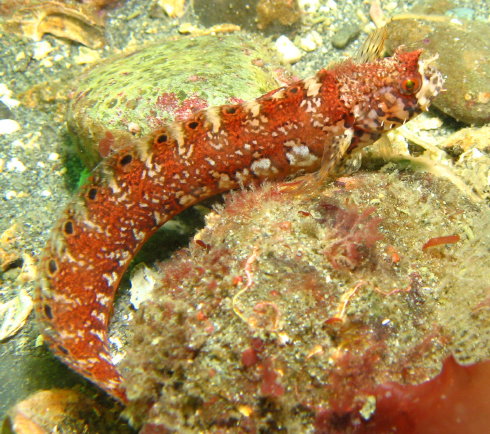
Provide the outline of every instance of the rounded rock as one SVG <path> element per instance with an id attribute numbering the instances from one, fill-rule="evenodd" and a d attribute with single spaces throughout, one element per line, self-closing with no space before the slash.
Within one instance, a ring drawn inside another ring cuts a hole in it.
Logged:
<path id="1" fill-rule="evenodd" d="M 441 93 L 434 101 L 433 105 L 443 112 L 459 121 L 469 124 L 482 125 L 490 121 L 490 95 L 488 85 L 490 81 L 490 25 L 482 22 L 457 19 L 434 17 L 429 16 L 425 18 L 410 18 L 394 20 L 387 25 L 388 29 L 387 45 L 388 51 L 392 52 L 401 45 L 408 51 L 420 48 L 425 50 L 424 56 L 428 58 L 437 55 L 437 66 L 446 78 L 444 86 L 446 91 Z"/>
<path id="2" fill-rule="evenodd" d="M 89 71 L 80 81 L 71 101 L 67 117 L 68 128 L 79 147 L 82 160 L 88 167 L 92 167 L 110 152 L 114 134 L 141 137 L 175 119 L 182 120 L 195 111 L 206 107 L 252 99 L 278 86 L 272 72 L 276 65 L 267 44 L 263 39 L 240 33 L 227 35 L 209 35 L 197 37 L 185 37 L 175 40 L 167 40 L 109 60 Z"/>
<path id="3" fill-rule="evenodd" d="M 312 191 L 297 181 L 229 194 L 222 209 L 208 216 L 208 225 L 196 237 L 195 242 L 159 267 L 161 286 L 156 286 L 151 297 L 141 305 L 131 327 L 135 334 L 123 365 L 129 402 L 127 414 L 149 428 L 227 433 L 242 432 L 317 432 L 350 431 L 377 412 L 370 391 L 381 384 L 419 384 L 437 375 L 448 352 L 456 355 L 460 362 L 472 363 L 489 358 L 488 314 L 476 311 L 488 295 L 486 270 L 480 266 L 488 245 L 488 209 L 474 205 L 453 186 L 428 174 L 393 173 L 360 173 Z"/>

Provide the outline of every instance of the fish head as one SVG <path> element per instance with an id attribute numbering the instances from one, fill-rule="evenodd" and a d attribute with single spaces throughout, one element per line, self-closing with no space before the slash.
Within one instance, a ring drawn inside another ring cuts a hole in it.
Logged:
<path id="1" fill-rule="evenodd" d="M 352 115 L 355 140 L 350 150 L 372 142 L 378 138 L 385 132 L 402 125 L 423 111 L 427 111 L 430 104 L 443 88 L 443 76 L 432 64 L 437 56 L 425 60 L 420 58 L 422 50 L 407 52 L 398 49 L 393 56 L 362 64 L 353 64 L 344 73 L 344 84 L 341 90 L 345 104 Z M 354 77 L 358 86 L 351 87 L 347 76 Z"/>

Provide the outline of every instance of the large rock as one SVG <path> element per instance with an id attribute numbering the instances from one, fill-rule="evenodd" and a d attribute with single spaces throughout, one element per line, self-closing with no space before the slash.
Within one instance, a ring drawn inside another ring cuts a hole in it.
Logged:
<path id="1" fill-rule="evenodd" d="M 437 65 L 446 78 L 444 87 L 446 91 L 441 93 L 435 100 L 433 105 L 456 120 L 470 124 L 481 125 L 490 122 L 490 52 L 490 24 L 482 22 L 458 19 L 442 16 L 425 16 L 425 18 L 413 18 L 395 19 L 388 24 L 387 48 L 391 52 L 402 44 L 408 50 L 423 48 L 426 52 L 425 56 L 429 57 L 438 54 Z"/>

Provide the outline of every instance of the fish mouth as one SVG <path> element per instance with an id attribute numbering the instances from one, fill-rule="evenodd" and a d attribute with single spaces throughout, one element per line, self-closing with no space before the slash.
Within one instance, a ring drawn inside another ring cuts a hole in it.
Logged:
<path id="1" fill-rule="evenodd" d="M 438 58 L 437 54 L 426 60 L 419 60 L 419 66 L 418 70 L 422 78 L 422 84 L 419 90 L 415 95 L 422 110 L 426 111 L 431 102 L 443 89 L 444 79 L 442 75 L 434 66 L 430 65 L 432 63 Z"/>

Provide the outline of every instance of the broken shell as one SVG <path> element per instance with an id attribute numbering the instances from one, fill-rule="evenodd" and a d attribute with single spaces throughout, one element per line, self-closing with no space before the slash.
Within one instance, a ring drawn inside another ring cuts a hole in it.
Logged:
<path id="1" fill-rule="evenodd" d="M 6 29 L 21 35 L 26 36 L 36 41 L 40 41 L 44 34 L 48 33 L 60 38 L 64 38 L 82 44 L 91 48 L 101 48 L 104 44 L 104 38 L 103 31 L 104 23 L 101 17 L 97 15 L 93 9 L 84 5 L 68 4 L 64 2 L 54 1 L 48 1 L 19 9 L 9 18 L 5 24 Z"/>
<path id="2" fill-rule="evenodd" d="M 24 325 L 33 307 L 33 302 L 31 298 L 24 289 L 21 289 L 16 297 L 7 302 L 0 305 L 0 342 L 16 334 Z"/>
<path id="3" fill-rule="evenodd" d="M 17 434 L 39 434 L 68 432 L 72 433 L 93 432 L 118 432 L 122 434 L 130 432 L 124 425 L 114 421 L 115 415 L 110 409 L 103 407 L 88 397 L 78 392 L 64 389 L 54 389 L 36 392 L 17 404 L 9 410 L 3 429 L 7 432 L 13 432 Z"/>

